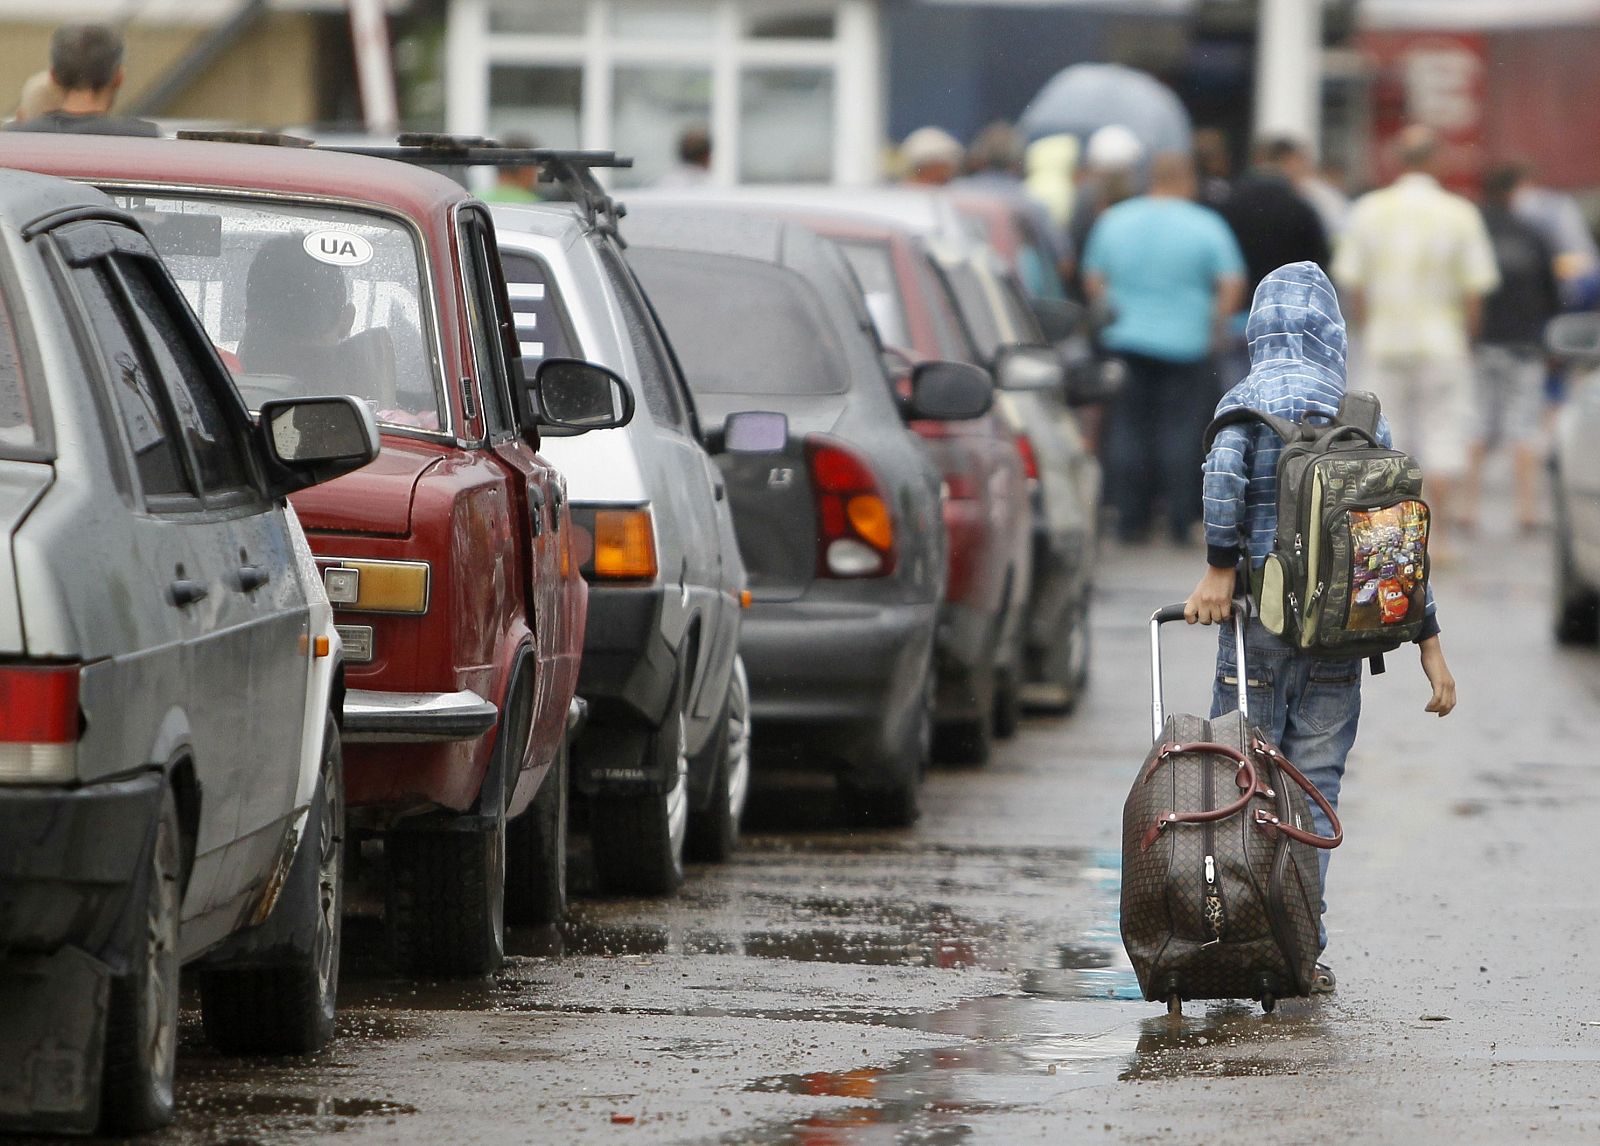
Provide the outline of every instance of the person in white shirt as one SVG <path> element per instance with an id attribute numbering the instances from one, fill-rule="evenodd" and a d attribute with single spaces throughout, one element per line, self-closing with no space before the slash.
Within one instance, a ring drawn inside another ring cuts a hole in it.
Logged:
<path id="1" fill-rule="evenodd" d="M 1350 317 L 1362 330 L 1368 360 L 1365 387 L 1379 395 L 1398 446 L 1417 457 L 1427 473 L 1436 545 L 1440 527 L 1448 521 L 1451 496 L 1468 467 L 1470 446 L 1477 436 L 1470 348 L 1480 323 L 1483 298 L 1500 283 L 1494 253 L 1481 213 L 1470 201 L 1442 189 L 1433 174 L 1438 148 L 1437 137 L 1426 127 L 1412 126 L 1398 140 L 1404 172 L 1389 186 L 1364 196 L 1353 206 L 1335 254 L 1332 277 L 1348 293 Z"/>

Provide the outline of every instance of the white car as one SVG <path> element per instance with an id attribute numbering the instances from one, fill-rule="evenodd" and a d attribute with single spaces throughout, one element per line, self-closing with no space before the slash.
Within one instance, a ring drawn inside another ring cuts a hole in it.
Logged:
<path id="1" fill-rule="evenodd" d="M 285 494 L 360 467 L 377 455 L 376 425 L 363 404 L 346 396 L 268 402 L 253 421 L 212 344 L 136 221 L 99 192 L 55 179 L 0 170 L 0 531 L 6 539 L 0 579 L 0 1129 L 143 1131 L 171 1120 L 181 964 L 198 961 L 204 1027 L 226 1052 L 313 1053 L 332 1037 L 338 960 L 343 802 L 340 760 L 341 647 L 319 575 Z"/>

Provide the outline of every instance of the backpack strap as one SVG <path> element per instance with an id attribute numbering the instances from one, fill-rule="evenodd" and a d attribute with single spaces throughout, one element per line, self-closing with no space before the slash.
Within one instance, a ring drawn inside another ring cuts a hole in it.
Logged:
<path id="1" fill-rule="evenodd" d="M 1379 401 L 1375 394 L 1365 391 L 1347 391 L 1342 399 L 1336 419 L 1339 423 L 1362 430 L 1373 440 L 1377 438 L 1381 409 Z"/>
<path id="2" fill-rule="evenodd" d="M 1218 434 L 1229 426 L 1257 423 L 1266 425 L 1287 444 L 1303 437 L 1303 428 L 1297 423 L 1247 407 L 1240 407 L 1220 413 L 1206 428 L 1203 441 L 1204 449 L 1209 453 Z"/>

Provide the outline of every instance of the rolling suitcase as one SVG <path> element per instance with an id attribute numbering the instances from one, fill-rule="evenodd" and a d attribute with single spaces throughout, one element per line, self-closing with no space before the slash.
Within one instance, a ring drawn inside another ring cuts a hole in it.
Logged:
<path id="1" fill-rule="evenodd" d="M 1183 1000 L 1249 998 L 1271 1012 L 1277 999 L 1308 995 L 1315 970 L 1321 890 L 1316 848 L 1335 848 L 1343 840 L 1338 818 L 1321 793 L 1249 722 L 1247 672 L 1238 673 L 1237 709 L 1213 720 L 1187 714 L 1164 715 L 1159 628 L 1183 617 L 1183 604 L 1161 608 L 1151 619 L 1154 743 L 1124 805 L 1121 932 L 1145 999 L 1168 1002 L 1169 1014 L 1180 1014 Z M 1312 833 L 1308 796 L 1327 812 L 1335 834 L 1323 838 Z M 1246 664 L 1243 601 L 1232 610 L 1240 665 Z"/>

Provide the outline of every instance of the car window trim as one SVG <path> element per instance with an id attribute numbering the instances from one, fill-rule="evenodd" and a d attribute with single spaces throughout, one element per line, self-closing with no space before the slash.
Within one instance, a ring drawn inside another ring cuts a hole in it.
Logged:
<path id="1" fill-rule="evenodd" d="M 506 427 L 498 432 L 491 431 L 483 397 L 486 383 L 476 347 L 471 346 L 477 392 L 476 397 L 484 423 L 483 443 L 495 445 L 516 439 L 522 432 L 523 414 L 521 397 L 512 393 L 512 363 L 509 359 L 505 326 L 499 319 L 510 316 L 509 299 L 505 291 L 503 275 L 494 274 L 498 259 L 494 242 L 494 231 L 487 211 L 470 202 L 459 205 L 455 212 L 456 235 L 464 257 L 471 261 L 480 291 L 487 288 L 494 309 L 483 314 L 484 332 L 495 345 L 486 349 L 494 358 L 488 365 L 489 383 L 497 388 Z M 460 277 L 464 290 L 468 285 L 468 277 L 464 273 Z M 510 325 L 514 336 L 514 320 Z M 471 323 L 468 310 L 469 335 Z M 485 299 L 478 300 L 480 308 Z"/>
<path id="2" fill-rule="evenodd" d="M 179 451 L 199 503 L 206 508 L 226 508 L 243 504 L 258 504 L 264 500 L 262 473 L 247 430 L 238 423 L 242 402 L 231 382 L 223 393 L 214 393 L 235 453 L 243 456 L 246 485 L 211 491 L 201 479 L 199 463 L 185 434 L 178 433 Z M 110 267 L 123 303 L 135 313 L 135 334 L 150 364 L 155 357 L 144 322 L 138 319 L 132 294 L 116 256 L 141 259 L 154 266 L 153 284 L 193 355 L 195 334 L 188 321 L 188 307 L 172 312 L 172 292 L 182 297 L 152 247 L 151 252 L 118 251 L 98 261 Z M 174 407 L 169 382 L 163 378 L 160 391 L 161 399 L 176 428 L 182 426 Z M 208 337 L 204 337 L 215 371 L 227 372 Z"/>

